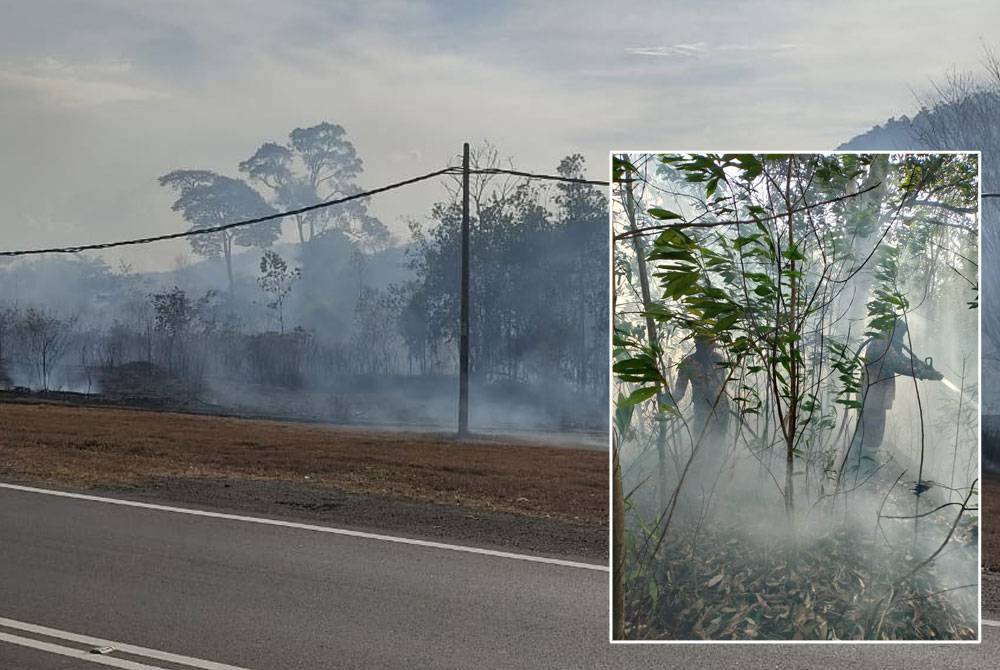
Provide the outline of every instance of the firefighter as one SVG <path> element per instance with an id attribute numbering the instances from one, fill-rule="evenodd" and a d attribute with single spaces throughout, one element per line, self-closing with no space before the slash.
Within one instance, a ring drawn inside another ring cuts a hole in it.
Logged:
<path id="1" fill-rule="evenodd" d="M 887 412 L 892 408 L 895 394 L 895 376 L 900 375 L 926 380 L 941 380 L 944 376 L 933 368 L 932 364 L 916 357 L 905 346 L 907 328 L 903 320 L 897 319 L 895 325 L 888 332 L 875 336 L 866 347 L 864 358 L 865 365 L 862 383 L 860 418 L 851 445 L 852 450 L 848 459 L 853 468 L 864 474 L 871 473 L 878 464 L 878 456 L 884 435 Z"/>
<path id="2" fill-rule="evenodd" d="M 727 377 L 726 360 L 718 351 L 712 338 L 699 334 L 695 339 L 695 350 L 682 359 L 678 364 L 675 385 L 674 400 L 678 405 L 686 395 L 689 383 L 692 391 L 693 416 L 694 420 L 690 427 L 693 438 L 697 440 L 704 430 L 705 439 L 710 442 L 724 438 L 728 430 L 730 413 L 728 399 L 724 390 Z"/>

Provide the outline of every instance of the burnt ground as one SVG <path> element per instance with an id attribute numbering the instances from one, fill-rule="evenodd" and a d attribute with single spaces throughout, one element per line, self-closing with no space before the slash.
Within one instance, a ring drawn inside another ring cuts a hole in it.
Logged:
<path id="1" fill-rule="evenodd" d="M 120 409 L 0 403 L 0 480 L 134 499 L 350 527 L 365 530 L 470 543 L 514 551 L 528 551 L 605 561 L 607 556 L 607 455 L 590 449 L 555 448 L 493 437 L 460 440 L 444 435 L 355 429 Z"/>

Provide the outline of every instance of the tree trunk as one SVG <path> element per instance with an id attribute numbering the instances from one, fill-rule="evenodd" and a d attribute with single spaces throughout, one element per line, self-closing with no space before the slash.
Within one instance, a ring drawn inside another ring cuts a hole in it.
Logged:
<path id="1" fill-rule="evenodd" d="M 612 520 L 613 538 L 612 555 L 613 565 L 612 612 L 613 628 L 612 639 L 619 640 L 625 639 L 624 624 L 624 562 L 625 558 L 624 545 L 624 502 L 618 446 L 616 442 L 613 451 L 613 516 Z"/>
<path id="2" fill-rule="evenodd" d="M 790 395 L 787 416 L 785 489 L 784 494 L 786 511 L 790 531 L 794 526 L 794 452 L 798 413 L 799 387 L 798 342 L 790 336 L 789 341 L 789 385 Z M 797 321 L 798 317 L 797 308 L 799 283 L 796 274 L 796 262 L 793 257 L 789 262 L 790 300 L 788 319 L 788 335 L 795 335 L 798 331 Z M 792 208 L 790 190 L 792 171 L 794 159 L 790 157 L 788 161 L 784 198 L 787 213 L 789 249 L 793 250 L 795 246 L 794 216 L 791 212 Z"/>
<path id="3" fill-rule="evenodd" d="M 228 234 L 224 233 L 223 252 L 226 266 L 229 289 L 230 296 L 234 295 L 234 282 L 231 259 L 232 247 L 232 242 L 231 238 Z"/>
<path id="4" fill-rule="evenodd" d="M 658 462 L 658 502 L 660 509 L 665 509 L 667 502 L 667 493 L 666 454 L 665 449 L 666 427 L 664 421 L 657 421 L 656 443 Z M 641 296 L 644 310 L 650 312 L 652 304 L 649 286 L 644 248 L 642 242 L 642 236 L 636 234 L 632 239 L 633 250 L 636 256 L 639 273 Z M 625 209 L 631 231 L 637 230 L 636 217 L 636 209 L 637 205 L 633 193 L 631 180 L 625 183 L 626 195 Z M 646 316 L 645 321 L 648 341 L 651 346 L 658 342 L 657 330 L 655 322 L 651 316 Z M 662 393 L 657 393 L 657 411 L 663 403 L 664 397 Z"/>

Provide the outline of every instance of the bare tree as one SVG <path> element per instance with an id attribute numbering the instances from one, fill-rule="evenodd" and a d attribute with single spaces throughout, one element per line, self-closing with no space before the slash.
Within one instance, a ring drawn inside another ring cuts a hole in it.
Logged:
<path id="1" fill-rule="evenodd" d="M 12 307 L 7 307 L 0 310 L 0 386 L 10 387 L 10 379 L 6 369 L 6 363 L 9 356 L 9 340 L 19 316 L 17 309 Z"/>
<path id="2" fill-rule="evenodd" d="M 34 369 L 42 390 L 48 390 L 52 371 L 64 354 L 74 319 L 61 319 L 33 307 L 26 311 L 20 325 L 26 347 L 26 352 L 30 363 Z"/>

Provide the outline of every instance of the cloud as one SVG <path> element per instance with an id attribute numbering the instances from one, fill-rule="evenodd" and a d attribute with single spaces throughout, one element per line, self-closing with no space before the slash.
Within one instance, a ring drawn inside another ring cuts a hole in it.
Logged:
<path id="1" fill-rule="evenodd" d="M 784 43 L 772 45 L 746 44 L 735 43 L 721 44 L 712 46 L 704 42 L 698 42 L 689 44 L 678 44 L 663 46 L 631 47 L 625 49 L 626 53 L 642 56 L 691 58 L 705 56 L 714 53 L 736 52 L 745 53 L 758 53 L 766 55 L 772 55 L 784 53 L 797 48 L 798 44 Z"/>
<path id="2" fill-rule="evenodd" d="M 164 92 L 128 81 L 133 72 L 132 63 L 122 59 L 109 59 L 87 62 L 71 62 L 50 56 L 19 63 L 0 64 L 0 89 L 38 93 L 60 105 L 71 107 L 81 107 L 126 102 L 139 102 L 164 99 L 169 96 Z"/>
<path id="3" fill-rule="evenodd" d="M 362 185 L 374 186 L 438 167 L 459 153 L 462 142 L 489 139 L 523 168 L 548 172 L 568 153 L 583 152 L 594 178 L 606 173 L 609 148 L 834 146 L 887 117 L 913 110 L 912 88 L 951 69 L 977 69 L 982 47 L 972 38 L 1000 17 L 1000 5 L 990 0 L 959 14 L 938 2 L 845 0 L 841 3 L 695 0 L 619 5 L 593 0 L 573 6 L 517 0 L 507 3 L 423 2 L 330 3 L 317 0 L 136 3 L 129 0 L 66 0 L 56 3 L 13 3 L 0 25 L 0 227 L 9 245 L 30 246 L 162 232 L 183 226 L 155 177 L 177 167 L 201 167 L 230 173 L 265 140 L 284 141 L 290 129 L 327 120 L 343 124 L 365 163 Z M 373 199 L 373 210 L 402 234 L 404 216 L 423 217 L 443 192 L 430 182 Z M 140 248 L 131 259 L 139 267 L 172 262 L 181 245 Z M 53 226 L 20 226 L 32 218 Z M 845 35 L 864 48 L 846 48 Z"/>

